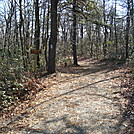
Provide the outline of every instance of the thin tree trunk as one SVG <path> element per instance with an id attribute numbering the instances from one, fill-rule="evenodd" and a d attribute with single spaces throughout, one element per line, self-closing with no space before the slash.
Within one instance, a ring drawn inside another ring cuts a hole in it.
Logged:
<path id="1" fill-rule="evenodd" d="M 15 27 L 14 31 L 15 37 L 15 43 L 16 47 L 15 48 L 17 47 L 17 49 L 15 49 L 15 54 L 19 55 L 18 54 L 19 47 L 19 43 L 18 39 L 19 41 L 18 34 L 18 30 L 17 17 L 17 13 L 16 6 L 17 6 L 15 1 L 15 16 L 14 14 L 15 18 Z"/>
<path id="2" fill-rule="evenodd" d="M 81 55 L 82 57 L 84 52 L 83 51 L 83 32 L 84 28 L 83 30 L 83 24 L 81 24 L 80 32 L 81 40 Z"/>
<path id="3" fill-rule="evenodd" d="M 49 0 L 48 1 L 48 6 L 47 11 L 48 9 L 47 16 L 47 21 L 46 19 L 47 22 L 46 27 L 45 40 L 45 56 L 46 66 L 46 70 L 48 67 L 48 55 L 47 54 L 48 50 L 48 46 L 49 32 L 49 21 L 50 11 Z"/>
<path id="4" fill-rule="evenodd" d="M 73 49 L 73 64 L 77 66 L 78 65 L 77 60 L 77 53 L 76 40 L 76 0 L 73 0 L 73 43 L 72 41 Z"/>
<path id="5" fill-rule="evenodd" d="M 33 3 L 33 13 L 31 19 L 32 19 L 31 22 L 32 20 L 31 24 L 32 22 L 31 27 L 31 39 L 30 46 L 33 46 L 33 39 L 34 31 L 33 33 L 34 29 L 34 11 L 35 7 Z"/>
<path id="6" fill-rule="evenodd" d="M 21 49 L 22 53 L 21 51 L 22 55 L 23 63 L 24 69 L 26 67 L 25 63 L 24 54 L 24 47 L 22 35 L 22 27 L 24 22 L 22 14 L 22 0 L 19 0 L 19 8 L 20 16 L 20 20 L 19 24 L 20 22 L 19 27 L 19 33 L 20 39 Z"/>
<path id="7" fill-rule="evenodd" d="M 134 5 L 133 0 L 131 0 L 131 13 L 130 11 L 131 19 L 132 30 L 132 34 L 133 40 L 132 38 L 133 44 L 133 48 L 134 50 Z M 133 52 L 134 52 L 134 51 L 133 51 Z"/>
<path id="8" fill-rule="evenodd" d="M 125 56 L 126 60 L 129 56 L 128 53 L 129 50 L 128 49 L 129 40 L 129 36 L 130 22 L 130 0 L 127 0 L 127 16 L 126 29 L 126 58 Z"/>
<path id="9" fill-rule="evenodd" d="M 39 0 L 35 0 L 35 4 L 34 2 L 35 6 L 35 35 L 34 44 L 36 48 L 36 50 L 39 50 L 40 48 L 40 28 L 39 15 Z M 36 63 L 38 68 L 39 66 L 40 68 L 40 62 L 39 64 L 40 59 L 39 58 L 39 54 L 37 54 L 37 63 Z"/>
<path id="10" fill-rule="evenodd" d="M 103 52 L 105 58 L 107 51 L 107 29 L 105 25 L 104 28 L 104 37 L 103 48 Z M 104 19 L 104 23 L 106 23 L 106 17 L 105 8 L 106 4 L 105 6 L 105 0 L 103 0 L 103 13 Z"/>
<path id="11" fill-rule="evenodd" d="M 117 0 L 115 0 L 115 9 L 114 22 L 114 28 L 115 34 L 114 32 L 115 37 L 114 41 L 115 40 L 114 44 L 116 49 L 115 48 L 116 52 L 116 56 L 118 53 L 118 43 L 117 36 L 117 32 L 116 19 L 116 12 L 117 4 Z"/>

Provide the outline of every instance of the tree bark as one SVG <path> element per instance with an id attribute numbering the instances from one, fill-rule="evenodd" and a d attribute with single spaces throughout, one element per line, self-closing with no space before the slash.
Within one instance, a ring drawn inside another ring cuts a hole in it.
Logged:
<path id="1" fill-rule="evenodd" d="M 35 36 L 34 43 L 37 51 L 38 50 L 40 49 L 40 28 L 39 15 L 39 0 L 35 0 L 35 4 L 34 2 L 35 6 Z M 40 65 L 39 60 L 40 62 L 39 55 L 40 54 L 37 54 L 37 67 L 41 66 Z"/>
<path id="2" fill-rule="evenodd" d="M 72 45 L 73 49 L 73 63 L 74 65 L 78 65 L 77 60 L 77 53 L 76 40 L 76 0 L 73 0 L 73 39 L 72 43 L 73 47 Z"/>
<path id="3" fill-rule="evenodd" d="M 46 19 L 47 23 L 46 21 L 46 27 L 45 40 L 45 56 L 46 66 L 46 70 L 48 67 L 48 52 L 47 54 L 48 50 L 48 46 L 49 34 L 49 27 L 50 29 L 49 25 L 49 21 L 50 17 L 49 18 L 50 14 L 50 11 L 49 0 L 48 1 L 48 3 L 47 12 L 48 10 L 47 15 L 47 21 Z"/>
<path id="4" fill-rule="evenodd" d="M 105 58 L 107 51 L 107 28 L 108 27 L 104 26 L 104 37 L 103 48 L 103 52 Z M 104 23 L 106 23 L 106 14 L 105 9 L 106 3 L 105 5 L 105 0 L 103 0 L 103 18 L 104 16 L 103 20 L 104 18 Z"/>
<path id="5" fill-rule="evenodd" d="M 131 0 L 131 12 L 130 10 L 131 20 L 132 29 L 132 33 L 133 41 L 132 39 L 133 43 L 133 49 L 134 47 L 134 5 L 133 0 Z M 133 52 L 134 52 L 134 51 L 133 50 Z"/>
<path id="6" fill-rule="evenodd" d="M 56 54 L 56 50 L 57 36 L 57 5 L 59 0 L 51 0 L 51 33 L 49 43 L 49 49 L 48 62 L 48 66 L 47 70 L 48 74 L 50 74 L 55 73 L 56 63 L 55 64 Z"/>
<path id="7" fill-rule="evenodd" d="M 114 22 L 114 33 L 115 31 L 114 36 L 115 34 L 114 43 L 116 52 L 116 56 L 118 53 L 118 44 L 117 31 L 116 18 L 116 14 L 117 10 L 116 12 L 117 8 L 116 10 L 117 6 L 117 0 L 115 0 L 115 9 Z"/>
<path id="8" fill-rule="evenodd" d="M 24 68 L 26 68 L 25 61 L 24 55 L 25 57 L 24 50 L 24 44 L 22 34 L 22 28 L 24 21 L 22 14 L 22 0 L 19 0 L 19 11 L 20 15 L 19 13 L 20 16 L 19 29 L 20 42 L 21 46 L 21 52 L 22 50 L 21 54 L 22 53 L 23 64 Z"/>
<path id="9" fill-rule="evenodd" d="M 126 22 L 127 20 L 126 25 L 126 54 L 125 52 L 126 56 L 125 58 L 127 59 L 129 57 L 128 52 L 130 50 L 128 50 L 129 36 L 130 22 L 130 0 L 127 0 L 127 18 Z"/>
<path id="10" fill-rule="evenodd" d="M 81 40 L 81 55 L 82 57 L 84 52 L 83 51 L 83 37 L 84 31 L 83 33 L 84 27 L 83 29 L 83 24 L 81 24 L 80 32 Z"/>

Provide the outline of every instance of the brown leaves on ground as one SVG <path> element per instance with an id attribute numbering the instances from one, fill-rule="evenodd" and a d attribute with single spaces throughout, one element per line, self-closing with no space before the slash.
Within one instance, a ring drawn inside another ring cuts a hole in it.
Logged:
<path id="1" fill-rule="evenodd" d="M 46 88 L 46 87 L 41 80 L 37 79 L 32 78 L 34 79 L 29 79 L 24 85 L 24 87 L 31 91 L 34 95 L 35 94 L 45 88 Z"/>
<path id="2" fill-rule="evenodd" d="M 4 110 L 2 114 L 3 116 L 3 118 L 10 118 L 15 115 L 21 113 L 21 114 L 25 114 L 25 109 L 34 105 L 32 102 L 35 101 L 34 103 L 36 103 L 35 98 L 36 96 L 36 100 L 43 98 L 44 101 L 44 97 L 50 95 L 51 98 L 52 94 L 50 90 L 45 94 L 42 95 L 40 91 L 44 90 L 45 89 L 51 88 L 52 85 L 59 85 L 62 83 L 67 82 L 67 81 L 71 83 L 72 82 L 74 87 L 79 83 L 85 80 L 85 79 L 80 78 L 80 81 L 78 81 L 79 76 L 85 76 L 86 78 L 86 74 L 90 72 L 94 73 L 95 72 L 101 71 L 100 69 L 108 71 L 109 69 L 112 70 L 115 66 L 115 68 L 120 66 L 118 64 L 112 63 L 108 61 L 96 61 L 91 64 L 95 65 L 96 66 L 91 66 L 91 68 L 88 67 L 88 65 L 91 61 L 88 59 L 84 59 L 85 63 L 83 64 L 86 66 L 72 67 L 74 66 L 60 67 L 58 69 L 59 73 L 46 77 L 48 78 L 38 79 L 33 78 L 31 79 L 27 79 L 23 85 L 23 88 L 28 90 L 26 95 L 20 97 L 20 100 L 18 100 L 10 107 Z M 126 117 L 124 118 L 129 118 L 129 123 L 130 125 L 126 127 L 126 132 L 130 131 L 131 132 L 133 131 L 134 123 L 134 79 L 131 75 L 132 71 L 131 69 L 122 69 L 122 80 L 121 78 L 122 83 L 121 85 L 122 89 L 121 94 L 124 98 L 128 100 L 127 102 L 126 100 L 126 106 L 124 110 L 124 114 Z M 67 105 L 67 107 L 71 107 L 71 108 L 75 107 L 75 104 L 71 104 L 73 105 Z M 23 127 L 23 125 L 19 124 L 20 125 L 16 127 Z M 105 65 L 109 66 L 109 68 L 106 68 Z M 114 71 L 113 73 L 118 73 Z M 83 60 L 83 59 L 80 60 L 82 60 L 81 63 Z M 74 79 L 77 78 L 76 80 Z M 87 62 L 87 66 L 86 64 Z M 73 77 L 73 81 L 72 79 Z"/>
<path id="3" fill-rule="evenodd" d="M 13 102 L 12 101 L 12 105 L 10 107 L 3 109 L 2 109 L 0 114 L 3 119 L 5 118 L 9 118 L 10 116 L 10 118 L 15 115 L 19 113 L 22 113 L 25 108 L 31 106 L 31 103 L 34 98 L 35 98 L 36 94 L 42 90 L 44 90 L 46 87 L 43 82 L 44 81 L 42 81 L 38 79 L 32 78 L 33 79 L 29 79 L 22 84 L 23 86 L 21 87 L 23 88 L 17 91 L 16 91 L 15 95 L 19 98 Z"/>
<path id="4" fill-rule="evenodd" d="M 125 69 L 121 72 L 123 72 L 123 76 L 121 82 L 122 82 L 121 84 L 122 90 L 121 94 L 123 98 L 124 97 L 127 100 L 125 105 L 124 116 L 125 119 L 129 120 L 129 124 L 126 128 L 125 132 L 123 133 L 127 134 L 134 133 L 133 129 L 134 131 L 134 78 L 132 74 L 132 69 L 128 68 Z"/>

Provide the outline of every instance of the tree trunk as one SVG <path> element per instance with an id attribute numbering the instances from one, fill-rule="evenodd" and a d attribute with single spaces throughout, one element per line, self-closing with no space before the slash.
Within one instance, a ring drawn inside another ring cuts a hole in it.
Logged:
<path id="1" fill-rule="evenodd" d="M 103 52 L 105 58 L 107 51 L 107 28 L 108 27 L 104 26 L 104 37 L 103 48 Z M 103 18 L 104 16 L 103 20 L 104 18 L 104 23 L 106 23 L 106 14 L 105 11 L 106 13 L 105 9 L 106 3 L 105 5 L 105 0 L 103 0 Z"/>
<path id="2" fill-rule="evenodd" d="M 17 6 L 15 1 L 15 15 L 14 13 L 15 19 L 15 27 L 14 31 L 15 37 L 15 45 L 17 49 L 14 50 L 14 52 L 17 56 L 18 54 L 19 46 L 19 42 L 18 29 L 17 16 L 17 10 L 16 6 Z"/>
<path id="3" fill-rule="evenodd" d="M 116 18 L 116 14 L 117 10 L 116 12 L 117 4 L 117 0 L 115 0 L 115 9 L 114 22 L 114 30 L 115 34 L 114 32 L 115 37 L 114 41 L 115 39 L 114 43 L 116 50 L 115 48 L 116 52 L 116 56 L 118 53 L 118 42 L 117 38 L 118 40 L 117 35 L 117 31 Z"/>
<path id="4" fill-rule="evenodd" d="M 49 18 L 50 14 L 50 7 L 49 2 L 48 0 L 48 3 L 47 12 L 48 10 L 47 15 L 47 21 L 46 19 L 47 23 L 46 21 L 46 27 L 45 40 L 45 56 L 46 66 L 46 70 L 48 67 L 48 55 L 47 54 L 48 50 L 48 46 L 49 32 L 49 20 L 50 16 Z"/>
<path id="5" fill-rule="evenodd" d="M 80 33 L 81 39 L 80 44 L 81 42 L 81 55 L 82 57 L 84 52 L 83 51 L 83 37 L 84 31 L 83 33 L 84 27 L 83 29 L 83 24 L 81 24 Z"/>
<path id="6" fill-rule="evenodd" d="M 130 0 L 127 0 L 127 16 L 126 29 L 126 54 L 125 52 L 126 56 L 125 58 L 127 59 L 129 57 L 128 53 L 129 49 L 128 51 L 129 38 L 129 34 L 130 24 Z"/>
<path id="7" fill-rule="evenodd" d="M 132 34 L 133 40 L 132 39 L 133 42 L 133 48 L 134 50 L 134 5 L 133 0 L 131 0 L 131 13 L 130 11 L 131 19 L 132 30 Z M 133 51 L 133 52 L 134 52 L 134 51 Z"/>
<path id="8" fill-rule="evenodd" d="M 24 55 L 25 57 L 24 52 L 24 46 L 22 34 L 22 28 L 24 21 L 22 14 L 22 0 L 19 0 L 19 6 L 20 18 L 19 27 L 19 31 L 20 41 L 22 54 L 23 63 L 24 69 L 26 67 L 25 62 L 25 60 Z"/>
<path id="9" fill-rule="evenodd" d="M 78 65 L 77 60 L 77 54 L 76 41 L 76 0 L 73 0 L 73 39 L 72 43 L 73 47 L 73 64 L 77 66 Z"/>
<path id="10" fill-rule="evenodd" d="M 49 43 L 49 49 L 48 62 L 48 66 L 47 70 L 48 74 L 50 74 L 55 73 L 56 63 L 55 64 L 56 54 L 56 50 L 57 36 L 57 8 L 58 0 L 51 0 L 51 33 Z"/>
<path id="11" fill-rule="evenodd" d="M 37 51 L 38 50 L 40 49 L 40 28 L 39 15 L 39 0 L 35 0 L 35 4 L 34 2 L 35 6 L 35 36 L 34 43 Z M 37 66 L 38 68 L 40 66 L 39 59 L 40 61 L 39 57 L 39 54 L 37 54 L 37 64 L 36 62 Z"/>

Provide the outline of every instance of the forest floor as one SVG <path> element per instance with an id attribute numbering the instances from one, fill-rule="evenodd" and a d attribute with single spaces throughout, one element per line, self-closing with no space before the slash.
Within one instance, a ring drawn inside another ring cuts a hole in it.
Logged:
<path id="1" fill-rule="evenodd" d="M 99 62 L 95 60 L 85 59 L 79 59 L 79 65 L 81 66 L 76 67 L 68 66 L 70 67 L 60 68 L 59 66 L 57 73 L 40 79 L 46 87 L 37 93 L 32 101 L 27 101 L 20 105 L 24 106 L 25 104 L 25 109 L 22 110 L 21 113 L 15 114 L 11 119 L 1 120 L 0 133 L 5 134 L 124 134 L 126 131 L 126 127 L 129 125 L 127 117 L 125 115 L 124 110 L 126 102 L 126 99 L 120 95 L 122 89 L 120 88 L 121 80 L 120 81 L 121 73 L 121 69 L 119 65 L 108 62 Z M 17 105 L 15 109 L 20 109 Z M 128 134 L 132 134 L 134 132 L 128 132 Z"/>

